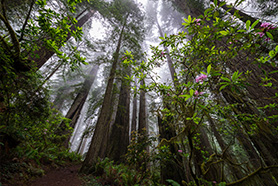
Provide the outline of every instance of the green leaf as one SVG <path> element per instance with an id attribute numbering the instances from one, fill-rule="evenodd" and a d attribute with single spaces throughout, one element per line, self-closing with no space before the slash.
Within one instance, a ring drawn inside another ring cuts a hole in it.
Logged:
<path id="1" fill-rule="evenodd" d="M 207 74 L 208 76 L 211 70 L 211 63 L 207 68 Z"/>
<path id="2" fill-rule="evenodd" d="M 272 85 L 272 83 L 270 81 L 269 83 L 262 85 L 266 87 L 271 87 Z"/>
<path id="3" fill-rule="evenodd" d="M 217 0 L 214 0 L 214 5 L 217 6 Z"/>
<path id="4" fill-rule="evenodd" d="M 185 17 L 184 20 L 186 23 L 190 23 L 189 22 Z M 185 25 L 187 24 L 183 23 L 181 24 Z"/>
<path id="5" fill-rule="evenodd" d="M 257 20 L 251 25 L 251 29 L 255 29 L 254 28 L 260 21 L 261 20 Z"/>
<path id="6" fill-rule="evenodd" d="M 192 97 L 193 96 L 187 95 L 185 95 L 185 99 L 183 100 L 187 101 L 188 99 Z"/>
<path id="7" fill-rule="evenodd" d="M 169 182 L 172 186 L 179 186 L 181 185 L 173 180 L 169 179 L 165 181 Z"/>
<path id="8" fill-rule="evenodd" d="M 39 0 L 35 2 L 37 3 L 36 4 L 43 6 L 47 5 L 46 4 L 46 0 Z"/>
<path id="9" fill-rule="evenodd" d="M 221 34 L 225 36 L 229 34 L 229 32 L 227 31 L 220 31 L 220 35 Z"/>
<path id="10" fill-rule="evenodd" d="M 219 12 L 217 11 L 214 12 L 214 17 L 218 17 L 219 16 Z"/>
<path id="11" fill-rule="evenodd" d="M 237 71 L 233 73 L 232 77 L 232 81 L 235 81 L 237 76 L 238 71 Z"/>
<path id="12" fill-rule="evenodd" d="M 223 89 L 227 86 L 229 85 L 224 85 L 220 87 L 219 91 L 221 91 Z"/>
<path id="13" fill-rule="evenodd" d="M 232 81 L 236 81 L 242 73 L 238 74 L 240 72 L 237 71 L 233 73 L 232 77 Z"/>
<path id="14" fill-rule="evenodd" d="M 247 20 L 246 25 L 246 29 L 249 30 L 251 22 L 250 20 Z"/>
<path id="15" fill-rule="evenodd" d="M 226 81 L 231 82 L 231 80 L 226 77 L 222 77 L 220 78 Z"/>
<path id="16" fill-rule="evenodd" d="M 246 32 L 246 30 L 242 29 L 238 30 L 237 31 L 237 32 L 242 33 L 242 32 Z"/>
<path id="17" fill-rule="evenodd" d="M 268 37 L 273 40 L 273 37 L 271 33 L 270 32 L 266 32 L 267 37 Z"/>
<path id="18" fill-rule="evenodd" d="M 271 74 L 278 73 L 278 70 L 274 70 L 276 71 L 272 71 L 268 74 Z"/>
<path id="19" fill-rule="evenodd" d="M 269 50 L 269 55 L 270 57 L 274 57 L 275 55 L 275 53 L 272 49 L 270 52 Z"/>
<path id="20" fill-rule="evenodd" d="M 194 92 L 194 90 L 192 89 L 190 89 L 190 96 L 193 96 Z"/>
<path id="21" fill-rule="evenodd" d="M 219 7 L 221 7 L 227 3 L 225 2 L 221 2 L 219 5 Z"/>
<path id="22" fill-rule="evenodd" d="M 192 19 L 190 15 L 188 17 L 188 22 L 191 23 Z"/>

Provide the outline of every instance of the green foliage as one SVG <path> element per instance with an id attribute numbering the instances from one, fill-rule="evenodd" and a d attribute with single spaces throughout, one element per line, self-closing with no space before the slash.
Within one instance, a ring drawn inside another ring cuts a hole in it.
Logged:
<path id="1" fill-rule="evenodd" d="M 130 166 L 132 166 L 142 173 L 143 174 L 147 174 L 150 172 L 146 171 L 147 164 L 149 164 L 152 160 L 152 155 L 148 152 L 147 148 L 151 146 L 156 139 L 157 138 L 152 137 L 148 137 L 145 132 L 140 133 L 138 132 L 133 132 L 132 136 L 131 141 L 128 147 L 128 152 L 126 155 L 126 160 Z"/>
<path id="2" fill-rule="evenodd" d="M 49 6 L 49 2 L 45 0 L 34 1 L 36 2 L 29 17 L 23 15 L 21 16 L 27 19 L 25 25 L 18 25 L 14 28 L 10 28 L 9 32 L 11 36 L 15 32 L 16 39 L 13 39 L 13 45 L 17 45 L 22 48 L 21 57 L 25 57 L 30 58 L 36 61 L 42 56 L 38 54 L 40 50 L 45 50 L 47 49 L 56 53 L 61 60 L 65 61 L 73 67 L 77 65 L 83 64 L 85 62 L 77 51 L 73 49 L 70 49 L 73 54 L 79 59 L 78 63 L 72 63 L 71 59 L 65 53 L 60 50 L 61 47 L 65 46 L 65 42 L 66 42 L 69 35 L 73 37 L 77 40 L 81 40 L 82 33 L 82 28 L 72 26 L 78 22 L 74 17 L 73 14 L 78 1 L 73 1 L 76 3 L 66 3 L 66 7 L 62 7 L 65 9 L 51 9 L 51 6 Z M 7 28 L 15 23 L 9 23 L 5 25 Z M 6 51 L 9 48 L 5 47 Z"/>
<path id="3" fill-rule="evenodd" d="M 68 150 L 56 143 L 58 141 L 62 138 L 66 138 L 64 136 L 60 136 L 55 134 L 55 132 L 59 126 L 61 122 L 65 122 L 69 123 L 68 119 L 64 118 L 58 113 L 54 115 L 54 113 L 49 116 L 47 120 L 37 123 L 37 125 L 26 125 L 22 124 L 21 127 L 17 128 L 17 129 L 22 137 L 22 141 L 19 146 L 16 147 L 15 152 L 18 157 L 23 159 L 30 160 L 35 160 L 38 164 L 43 163 L 52 163 L 50 162 L 58 163 L 62 163 L 66 160 L 76 161 L 81 159 L 74 153 L 69 153 Z M 71 129 L 68 128 L 68 130 L 73 130 Z"/>
<path id="4" fill-rule="evenodd" d="M 246 133 L 250 136 L 277 136 L 277 131 L 273 125 L 277 122 L 277 106 L 274 100 L 274 94 L 260 100 L 256 100 L 252 99 L 254 92 L 252 92 L 252 86 L 258 87 L 257 91 L 264 90 L 267 92 L 278 92 L 272 85 L 277 83 L 273 78 L 277 68 L 277 44 L 272 41 L 273 37 L 271 33 L 262 33 L 260 29 L 255 28 L 259 21 L 252 22 L 247 20 L 245 27 L 239 24 L 233 19 L 221 19 L 219 16 L 219 7 L 225 5 L 222 3 L 217 7 L 217 1 L 197 19 L 189 15 L 183 24 L 188 33 L 180 32 L 175 35 L 161 37 L 162 41 L 158 47 L 152 47 L 152 57 L 142 66 L 133 68 L 134 74 L 139 80 L 149 77 L 152 81 L 148 84 L 141 85 L 140 88 L 146 91 L 154 91 L 158 97 L 163 97 L 163 106 L 158 107 L 156 111 L 161 115 L 164 121 L 171 123 L 178 133 L 169 140 L 164 140 L 163 143 L 178 143 L 186 146 L 190 146 L 189 153 L 184 157 L 189 163 L 189 169 L 192 162 L 196 170 L 196 162 L 200 162 L 210 167 L 211 163 L 217 166 L 222 162 L 228 166 L 233 166 L 226 158 L 221 156 L 218 160 L 210 160 L 210 156 L 201 143 L 202 136 L 198 131 L 201 129 L 211 128 L 208 123 L 213 122 L 217 123 L 215 128 L 227 132 L 220 134 L 222 138 L 232 140 L 239 133 Z M 171 58 L 177 71 L 175 83 L 167 84 L 156 81 L 160 78 L 151 73 L 153 69 L 159 67 L 164 60 L 163 53 L 159 48 L 167 47 L 170 50 L 168 54 Z M 195 185 L 197 182 L 211 185 L 212 182 L 205 179 L 206 171 L 198 175 L 191 174 L 194 179 Z M 167 146 L 161 145 L 161 151 L 166 158 L 170 157 L 167 151 Z M 200 153 L 203 159 L 194 159 L 194 153 Z M 215 154 L 222 150 L 217 147 Z M 190 40 L 185 39 L 188 34 L 190 36 Z M 224 181 L 218 185 L 225 185 Z M 226 148 L 231 148 L 235 143 Z M 234 17 L 239 16 L 236 12 Z M 136 157 L 132 161 L 136 162 Z M 142 144 L 137 144 L 138 147 Z"/>
<path id="5" fill-rule="evenodd" d="M 168 179 L 169 180 L 165 180 L 173 186 L 180 186 L 180 184 L 172 180 Z"/>
<path id="6" fill-rule="evenodd" d="M 55 133 L 61 122 L 65 122 L 68 126 L 69 121 L 56 111 L 51 108 L 49 92 L 48 87 L 43 87 L 43 78 L 35 67 L 37 62 L 29 60 L 35 50 L 46 50 L 43 47 L 56 52 L 59 57 L 65 60 L 70 60 L 59 48 L 63 46 L 69 33 L 72 33 L 76 39 L 81 38 L 81 28 L 77 28 L 74 35 L 70 29 L 70 25 L 76 23 L 76 20 L 70 15 L 58 13 L 58 11 L 49 8 L 46 0 L 38 0 L 36 3 L 36 18 L 30 16 L 28 22 L 21 28 L 24 30 L 15 31 L 6 17 L 5 12 L 0 13 L 1 20 L 4 24 L 6 31 L 5 36 L 1 36 L 0 51 L 0 58 L 1 62 L 0 73 L 0 118 L 1 122 L 0 133 L 0 141 L 1 149 L 0 156 L 3 161 L 14 156 L 26 161 L 35 160 L 38 164 L 51 162 L 60 163 L 66 160 L 77 160 L 81 159 L 73 153 L 70 153 L 56 142 L 68 136 L 58 136 Z M 79 65 L 84 59 L 77 50 L 73 48 L 75 52 L 72 63 L 72 67 Z M 79 1 L 72 1 L 68 6 L 73 8 Z M 65 130 L 72 130 L 70 127 Z M 38 58 L 42 56 L 35 56 Z"/>
<path id="7" fill-rule="evenodd" d="M 112 161 L 107 158 L 103 159 L 105 160 L 98 160 L 94 167 L 92 171 L 94 177 L 90 178 L 92 179 L 87 184 L 88 186 L 92 185 L 92 186 L 96 184 L 96 182 L 103 185 L 127 185 L 125 186 L 132 185 L 155 185 L 149 179 L 149 177 L 145 177 L 139 170 L 139 172 L 135 169 L 134 168 L 129 166 L 129 165 L 120 164 L 116 164 Z"/>

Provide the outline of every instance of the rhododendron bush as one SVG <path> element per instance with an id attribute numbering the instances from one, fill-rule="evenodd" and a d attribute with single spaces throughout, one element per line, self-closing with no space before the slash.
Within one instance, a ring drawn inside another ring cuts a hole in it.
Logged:
<path id="1" fill-rule="evenodd" d="M 155 103 L 154 113 L 161 117 L 164 123 L 168 123 L 169 128 L 173 129 L 176 134 L 170 139 L 161 141 L 158 147 L 164 147 L 176 142 L 178 148 L 173 158 L 183 155 L 179 166 L 183 167 L 185 180 L 189 183 L 199 185 L 205 184 L 212 185 L 228 183 L 234 185 L 241 183 L 259 183 L 265 181 L 253 179 L 250 175 L 262 174 L 259 168 L 267 170 L 277 169 L 273 162 L 263 166 L 252 162 L 246 163 L 251 154 L 245 146 L 246 139 L 253 144 L 253 148 L 261 153 L 263 161 L 267 162 L 267 153 L 272 153 L 273 146 L 265 144 L 266 151 L 260 151 L 264 143 L 273 144 L 277 134 L 277 100 L 278 96 L 277 89 L 277 57 L 278 47 L 272 38 L 277 29 L 273 24 L 248 21 L 244 23 L 238 21 L 237 14 L 230 16 L 227 11 L 223 19 L 219 17 L 223 3 L 219 6 L 215 3 L 202 15 L 197 18 L 193 18 L 189 15 L 184 21 L 183 25 L 187 31 L 163 37 L 159 47 L 152 47 L 152 57 L 145 62 L 138 68 L 134 69 L 134 75 L 141 80 L 147 77 L 152 81 L 147 84 L 141 85 L 140 89 L 157 94 L 161 99 Z M 160 81 L 160 77 L 154 75 L 153 69 L 159 67 L 166 61 L 165 52 L 158 48 L 169 48 L 169 53 L 166 53 L 172 60 L 176 72 L 174 82 L 167 84 Z M 242 158 L 235 158 L 241 154 Z M 255 137 L 261 138 L 259 142 Z M 275 178 L 270 176 L 269 179 Z"/>

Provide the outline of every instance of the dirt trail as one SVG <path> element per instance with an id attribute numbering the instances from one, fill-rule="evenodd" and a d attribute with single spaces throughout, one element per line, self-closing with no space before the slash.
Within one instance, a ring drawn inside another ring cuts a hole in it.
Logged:
<path id="1" fill-rule="evenodd" d="M 43 176 L 32 181 L 27 185 L 29 186 L 81 186 L 83 185 L 83 181 L 81 179 L 78 174 L 78 170 L 80 169 L 81 165 L 71 165 L 73 166 L 69 166 L 52 170 L 48 172 L 44 175 Z"/>

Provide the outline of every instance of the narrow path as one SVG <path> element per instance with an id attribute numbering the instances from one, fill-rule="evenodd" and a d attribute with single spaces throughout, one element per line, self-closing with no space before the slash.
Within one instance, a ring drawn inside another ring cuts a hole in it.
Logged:
<path id="1" fill-rule="evenodd" d="M 29 186 L 82 186 L 83 182 L 79 176 L 78 174 L 78 170 L 79 170 L 81 166 L 79 163 L 78 165 L 74 165 L 66 167 L 60 168 L 53 170 L 52 170 L 41 177 L 36 179 L 36 180 L 30 182 Z"/>

